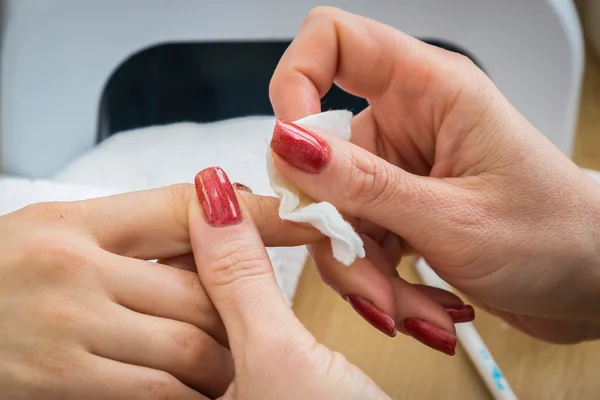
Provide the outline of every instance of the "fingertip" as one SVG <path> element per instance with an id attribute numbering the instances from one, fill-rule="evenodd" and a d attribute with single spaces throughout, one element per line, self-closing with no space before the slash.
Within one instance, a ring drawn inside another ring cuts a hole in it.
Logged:
<path id="1" fill-rule="evenodd" d="M 355 311 L 365 320 L 379 330 L 392 337 L 396 334 L 394 315 L 396 314 L 393 288 L 388 278 L 373 263 L 368 257 L 356 260 L 349 268 L 338 262 L 333 256 L 329 239 L 327 238 L 307 246 L 307 247 L 322 280 L 352 306 Z"/>
<path id="2" fill-rule="evenodd" d="M 357 313 L 374 327 L 390 337 L 396 337 L 397 332 L 394 319 L 374 304 L 361 296 L 355 295 L 346 295 L 346 300 Z"/>

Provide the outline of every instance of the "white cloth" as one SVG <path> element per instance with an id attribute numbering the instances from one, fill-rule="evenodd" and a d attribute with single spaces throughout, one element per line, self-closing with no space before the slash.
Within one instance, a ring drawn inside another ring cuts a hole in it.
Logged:
<path id="1" fill-rule="evenodd" d="M 279 214 L 282 219 L 300 223 L 308 223 L 330 238 L 334 258 L 341 263 L 348 266 L 354 262 L 356 258 L 363 258 L 365 254 L 363 242 L 361 238 L 333 205 L 327 202 L 317 202 L 302 192 L 279 172 L 274 165 L 271 150 L 267 151 L 267 165 L 271 187 L 281 200 Z M 353 113 L 343 110 L 335 110 L 309 116 L 294 122 L 294 123 L 304 128 L 348 140 L 351 136 L 351 124 Z"/>
<path id="2" fill-rule="evenodd" d="M 120 192 L 153 188 L 184 182 L 192 183 L 195 174 L 207 166 L 216 165 L 222 167 L 233 182 L 239 182 L 248 186 L 257 194 L 273 196 L 264 162 L 265 147 L 269 142 L 276 119 L 272 116 L 240 118 L 205 124 L 181 123 L 143 128 L 115 134 L 71 163 L 53 178 L 59 181 L 72 184 L 91 185 Z M 287 301 L 291 304 L 307 255 L 305 246 L 267 249 L 271 259 L 277 281 Z"/>
<path id="3" fill-rule="evenodd" d="M 115 194 L 117 192 L 111 190 L 94 187 L 75 185 L 44 180 L 30 180 L 28 179 L 0 176 L 0 216 L 17 210 L 34 203 L 50 201 L 73 201 L 82 200 Z"/>

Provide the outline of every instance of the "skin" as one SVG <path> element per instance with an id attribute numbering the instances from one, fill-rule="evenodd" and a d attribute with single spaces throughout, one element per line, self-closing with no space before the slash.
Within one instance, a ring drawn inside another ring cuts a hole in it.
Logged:
<path id="1" fill-rule="evenodd" d="M 332 351 L 317 342 L 296 317 L 285 301 L 275 279 L 272 267 L 262 240 L 245 203 L 239 205 L 241 220 L 232 217 L 230 212 L 225 219 L 203 216 L 198 200 L 191 200 L 189 216 L 189 224 L 194 256 L 201 282 L 223 320 L 227 333 L 234 362 L 235 378 L 221 399 L 225 400 L 258 399 L 361 399 L 390 399 L 364 373 L 350 363 L 340 354 Z M 220 221 L 217 226 L 208 222 L 216 219 Z M 231 225 L 221 224 L 226 219 Z"/>
<path id="2" fill-rule="evenodd" d="M 243 221 L 235 226 L 215 227 L 207 224 L 192 184 L 78 202 L 37 204 L 0 218 L 0 386 L 7 399 L 278 399 L 282 398 L 387 399 L 374 383 L 340 355 L 318 344 L 287 307 L 277 286 L 264 247 L 307 244 L 324 280 L 342 295 L 353 294 L 366 298 L 395 319 L 398 327 L 407 318 L 421 318 L 453 333 L 453 322 L 443 306 L 461 304 L 454 295 L 402 281 L 394 267 L 408 247 L 423 255 L 441 276 L 479 304 L 540 339 L 571 343 L 598 337 L 598 325 L 599 189 L 508 104 L 489 80 L 466 58 L 424 44 L 384 25 L 333 8 L 319 8 L 311 12 L 275 72 L 269 93 L 278 117 L 293 120 L 320 111 L 319 99 L 334 82 L 349 92 L 368 98 L 370 107 L 354 119 L 351 144 L 318 134 L 331 149 L 331 161 L 320 174 L 303 173 L 275 156 L 278 169 L 313 198 L 333 202 L 363 234 L 368 257 L 347 269 L 334 262 L 327 241 L 311 229 L 281 222 L 277 215 L 278 200 L 238 191 Z"/>
<path id="3" fill-rule="evenodd" d="M 351 143 L 313 132 L 328 144 L 332 156 L 325 170 L 316 174 L 299 170 L 275 155 L 276 166 L 285 177 L 317 201 L 328 201 L 354 220 L 372 246 L 358 268 L 345 268 L 334 261 L 326 240 L 309 246 L 323 279 L 340 294 L 351 293 L 363 296 L 399 321 L 398 311 L 410 299 L 393 269 L 407 247 L 422 255 L 443 279 L 469 296 L 476 303 L 536 337 L 553 342 L 568 343 L 594 339 L 600 335 L 598 301 L 600 254 L 600 188 L 513 108 L 483 72 L 465 57 L 426 44 L 383 24 L 333 8 L 313 9 L 278 65 L 271 82 L 270 95 L 277 117 L 290 121 L 321 111 L 320 99 L 334 83 L 351 94 L 366 98 L 370 106 L 354 118 Z M 448 330 L 452 328 L 446 314 L 431 304 L 427 310 L 415 307 L 410 311 Z"/>
<path id="4" fill-rule="evenodd" d="M 0 362 L 0 383 L 3 398 L 12 399 L 199 399 L 214 398 L 224 393 L 234 376 L 234 367 L 224 326 L 196 273 L 185 269 L 186 256 L 177 256 L 191 251 L 188 223 L 188 205 L 195 196 L 194 185 L 177 185 L 165 188 L 71 203 L 39 203 L 0 217 Z M 264 243 L 275 246 L 307 243 L 319 237 L 313 230 L 281 222 L 277 214 L 278 200 L 239 192 L 240 199 L 246 198 L 246 215 L 256 215 L 256 225 Z M 157 265 L 144 260 L 164 258 Z"/>

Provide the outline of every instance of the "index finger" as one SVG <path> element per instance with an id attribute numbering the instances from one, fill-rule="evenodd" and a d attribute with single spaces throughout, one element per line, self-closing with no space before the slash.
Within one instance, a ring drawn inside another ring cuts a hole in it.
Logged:
<path id="1" fill-rule="evenodd" d="M 276 115 L 280 118 L 292 121 L 321 111 L 320 100 L 327 92 L 334 82 L 347 92 L 368 99 L 377 99 L 386 92 L 394 75 L 399 53 L 406 61 L 427 65 L 414 54 L 424 43 L 382 23 L 331 7 L 317 7 L 309 13 L 296 37 L 281 59 L 273 75 L 270 86 L 270 98 Z"/>
<path id="2" fill-rule="evenodd" d="M 169 258 L 191 252 L 188 224 L 188 206 L 196 191 L 193 184 L 179 184 L 161 188 L 134 192 L 82 201 L 56 204 L 57 210 L 51 211 L 67 220 L 65 222 L 86 232 L 105 250 L 125 256 L 143 259 Z M 266 246 L 296 246 L 314 242 L 323 236 L 311 227 L 306 227 L 287 221 L 282 221 L 278 215 L 279 199 L 272 197 L 261 196 L 238 190 L 236 195 L 243 198 Z"/>

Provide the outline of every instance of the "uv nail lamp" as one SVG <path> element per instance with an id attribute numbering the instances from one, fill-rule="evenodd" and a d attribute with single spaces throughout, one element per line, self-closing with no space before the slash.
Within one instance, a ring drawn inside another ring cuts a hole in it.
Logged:
<path id="1" fill-rule="evenodd" d="M 1 75 L 1 166 L 4 173 L 29 177 L 48 177 L 107 137 L 106 120 L 114 120 L 103 104 L 109 82 L 130 59 L 152 48 L 185 44 L 207 44 L 196 58 L 192 73 L 211 70 L 200 85 L 178 85 L 189 93 L 168 97 L 181 100 L 187 96 L 205 96 L 199 105 L 182 103 L 175 108 L 200 110 L 213 119 L 252 114 L 256 104 L 268 104 L 267 79 L 285 45 L 266 51 L 269 43 L 290 43 L 308 11 L 321 3 L 315 0 L 224 0 L 216 1 L 180 0 L 112 0 L 92 1 L 70 0 L 3 0 L 2 70 Z M 370 0 L 331 0 L 329 4 L 381 21 L 414 36 L 461 51 L 469 55 L 481 66 L 513 104 L 538 128 L 565 153 L 571 154 L 583 67 L 584 49 L 578 18 L 573 4 L 566 0 Z M 228 57 L 239 57 L 222 61 L 223 49 L 220 45 L 237 45 Z M 148 100 L 138 94 L 117 107 Z M 166 107 L 156 107 L 146 113 L 157 115 Z M 165 91 L 154 95 L 158 99 L 165 98 Z M 228 92 L 225 102 L 219 95 Z M 260 82 L 253 88 L 249 86 L 251 82 Z"/>

